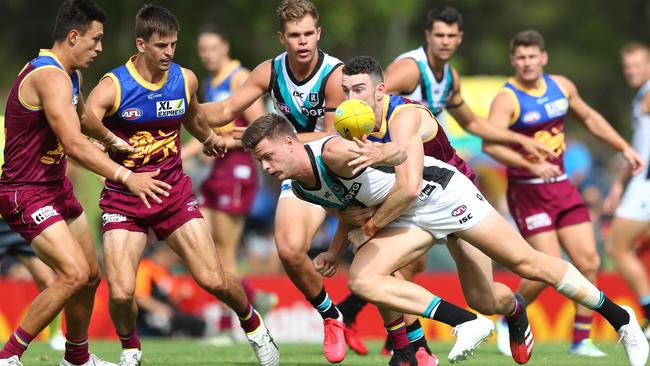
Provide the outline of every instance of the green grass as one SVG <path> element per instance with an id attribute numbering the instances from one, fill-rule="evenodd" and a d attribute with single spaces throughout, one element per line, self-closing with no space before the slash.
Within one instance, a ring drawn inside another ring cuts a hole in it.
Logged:
<path id="1" fill-rule="evenodd" d="M 195 366 L 230 365 L 256 365 L 256 360 L 248 344 L 239 344 L 234 346 L 220 347 L 202 345 L 199 341 L 185 340 L 168 340 L 146 339 L 143 341 L 144 357 L 143 366 L 166 365 L 191 365 Z M 623 348 L 612 343 L 598 344 L 609 356 L 600 359 L 571 357 L 566 354 L 568 345 L 564 343 L 536 343 L 534 355 L 528 365 L 568 365 L 572 366 L 627 365 L 626 357 Z M 282 357 L 281 365 L 291 366 L 306 365 L 330 365 L 322 355 L 322 347 L 317 344 L 279 344 Z M 21 360 L 25 366 L 40 365 L 58 365 L 63 353 L 50 350 L 45 343 L 33 343 Z M 483 344 L 474 357 L 461 365 L 494 366 L 516 365 L 511 359 L 499 354 L 494 343 Z M 378 355 L 380 344 L 373 341 L 370 345 L 370 355 L 363 357 L 350 353 L 340 365 L 387 365 L 389 358 Z M 117 342 L 96 342 L 91 343 L 91 351 L 108 361 L 117 362 L 119 347 Z M 446 356 L 451 347 L 451 343 L 438 343 L 430 342 L 431 347 L 441 360 L 440 365 L 448 364 Z"/>

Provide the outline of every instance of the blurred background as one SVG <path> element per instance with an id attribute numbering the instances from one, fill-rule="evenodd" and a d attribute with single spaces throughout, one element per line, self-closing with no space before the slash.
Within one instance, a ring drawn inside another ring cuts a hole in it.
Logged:
<path id="1" fill-rule="evenodd" d="M 450 4 L 460 10 L 464 18 L 464 42 L 451 62 L 463 78 L 463 95 L 476 112 L 485 115 L 492 98 L 512 71 L 508 59 L 510 37 L 523 29 L 536 29 L 544 36 L 550 60 L 545 72 L 565 75 L 576 83 L 583 98 L 604 116 L 628 140 L 630 136 L 630 103 L 635 92 L 627 87 L 622 76 L 619 50 L 622 46 L 634 40 L 650 44 L 650 3 L 646 0 L 573 0 L 458 0 L 447 2 L 408 0 L 313 0 L 319 11 L 322 34 L 319 46 L 326 52 L 344 61 L 353 56 L 365 54 L 375 57 L 386 67 L 397 55 L 423 44 L 425 15 L 431 7 Z M 178 18 L 181 26 L 175 61 L 193 70 L 200 78 L 204 73 L 196 52 L 196 32 L 206 22 L 216 23 L 224 29 L 230 42 L 231 56 L 249 68 L 284 51 L 276 36 L 275 9 L 280 1 L 236 0 L 218 1 L 196 0 L 158 0 L 151 2 L 169 8 Z M 7 94 L 16 76 L 26 62 L 36 56 L 39 48 L 50 48 L 54 18 L 61 1 L 23 0 L 0 0 L 0 116 L 4 113 Z M 617 165 L 614 151 L 593 138 L 577 123 L 569 119 L 566 124 L 568 137 L 567 168 L 571 177 L 581 190 L 592 212 L 602 254 L 602 235 L 606 235 L 607 220 L 601 221 L 600 206 Z M 272 285 L 264 281 L 270 275 L 282 276 L 282 270 L 274 250 L 272 227 L 278 185 L 260 173 L 260 190 L 244 236 L 241 257 L 243 273 L 260 275 L 261 287 Z M 102 53 L 84 74 L 83 92 L 87 94 L 105 72 L 125 62 L 134 52 L 133 17 L 144 2 L 129 0 L 95 0 L 108 15 Z M 465 134 L 447 115 L 443 122 L 453 144 L 479 173 L 482 189 L 496 207 L 504 210 L 505 177 L 502 168 L 480 152 L 480 140 Z M 86 171 L 72 172 L 77 193 L 93 225 L 96 244 L 101 242 L 97 201 L 102 184 L 98 179 Z M 428 271 L 453 270 L 454 266 L 445 248 L 434 248 L 429 257 Z M 316 250 L 327 245 L 335 224 L 329 221 L 315 241 Z M 279 312 L 267 322 L 295 321 L 296 311 L 313 312 L 307 306 L 286 314 Z M 198 160 L 187 167 L 190 174 L 200 177 L 207 166 Z M 11 266 L 4 264 L 1 272 L 9 275 Z M 318 318 L 316 322 L 304 320 L 308 326 L 319 327 Z M 611 268 L 609 262 L 603 257 L 604 269 Z M 293 304 L 281 297 L 281 305 Z M 15 279 L 26 275 L 18 270 Z M 292 334 L 286 334 L 280 339 L 291 339 Z M 0 338 L 4 337 L 4 327 L 0 327 Z M 174 271 L 184 271 L 176 265 Z"/>

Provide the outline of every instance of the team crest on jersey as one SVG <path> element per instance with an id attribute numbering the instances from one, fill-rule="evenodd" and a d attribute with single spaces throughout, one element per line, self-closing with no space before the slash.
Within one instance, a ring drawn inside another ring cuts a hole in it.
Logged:
<path id="1" fill-rule="evenodd" d="M 540 115 L 542 114 L 537 111 L 533 110 L 533 111 L 528 112 L 523 116 L 522 121 L 526 124 L 533 124 L 540 120 L 542 116 Z"/>
<path id="2" fill-rule="evenodd" d="M 128 108 L 121 113 L 120 117 L 125 120 L 130 121 L 136 120 L 140 118 L 141 117 L 143 113 L 141 109 L 137 108 Z"/>
<path id="3" fill-rule="evenodd" d="M 178 99 L 174 100 L 160 101 L 156 102 L 156 117 L 170 117 L 179 116 L 185 114 L 185 99 Z"/>
<path id="4" fill-rule="evenodd" d="M 308 101 L 313 105 L 318 104 L 319 100 L 319 97 L 317 92 L 310 92 L 309 94 Z"/>
<path id="5" fill-rule="evenodd" d="M 277 104 L 278 110 L 284 114 L 290 114 L 291 112 L 291 108 L 286 104 L 278 102 Z"/>

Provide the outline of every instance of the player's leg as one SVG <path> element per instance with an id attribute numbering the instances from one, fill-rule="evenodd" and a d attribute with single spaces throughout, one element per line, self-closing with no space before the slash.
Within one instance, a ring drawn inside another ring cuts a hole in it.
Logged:
<path id="1" fill-rule="evenodd" d="M 543 253 L 559 258 L 561 257 L 561 253 L 560 244 L 557 231 L 553 230 L 549 230 L 526 237 L 526 242 L 534 249 Z M 518 291 L 522 296 L 527 305 L 531 304 L 548 285 L 546 283 L 537 281 L 531 281 L 523 278 L 520 283 Z"/>
<path id="2" fill-rule="evenodd" d="M 434 239 L 429 232 L 415 228 L 401 228 L 386 227 L 358 250 L 350 268 L 348 283 L 350 290 L 373 304 L 401 313 L 419 315 L 445 323 L 455 328 L 454 332 L 458 339 L 448 358 L 454 362 L 467 358 L 476 347 L 489 336 L 494 328 L 492 322 L 488 319 L 465 310 L 443 300 L 422 287 L 391 275 L 396 271 L 425 253 L 433 245 Z"/>
<path id="3" fill-rule="evenodd" d="M 596 242 L 594 234 L 594 229 L 591 222 L 587 221 L 571 225 L 563 226 L 558 229 L 558 235 L 563 247 L 579 272 L 583 274 L 591 283 L 596 284 L 596 279 L 600 264 L 600 258 L 596 248 Z M 606 356 L 606 354 L 596 347 L 590 340 L 590 334 L 593 317 L 593 311 L 577 304 L 574 322 L 572 346 L 569 351 L 570 354 L 583 356 L 600 357 Z"/>
<path id="4" fill-rule="evenodd" d="M 636 246 L 641 238 L 646 235 L 650 229 L 650 222 L 630 219 L 616 216 L 613 221 L 610 236 L 606 244 L 608 254 L 613 260 L 616 268 L 633 291 L 639 300 L 639 302 L 643 309 L 646 320 L 646 325 L 650 317 L 650 285 L 645 267 L 643 263 L 637 255 L 635 250 Z"/>
<path id="5" fill-rule="evenodd" d="M 473 227 L 464 231 L 456 232 L 456 235 L 472 244 L 496 261 L 502 264 L 522 277 L 532 280 L 542 281 L 553 286 L 560 293 L 578 303 L 599 312 L 617 331 L 621 337 L 631 365 L 644 365 L 648 355 L 648 344 L 641 330 L 631 309 L 622 307 L 615 304 L 581 274 L 577 270 L 574 266 L 565 261 L 534 250 L 496 211 L 492 210 L 486 217 Z"/>
<path id="6" fill-rule="evenodd" d="M 202 218 L 193 218 L 180 226 L 169 235 L 165 237 L 165 241 L 185 262 L 191 274 L 199 286 L 229 306 L 239 317 L 241 326 L 246 333 L 261 365 L 279 365 L 279 353 L 272 339 L 261 318 L 250 303 L 240 282 L 236 276 L 224 270 L 211 237 L 207 226 Z"/>

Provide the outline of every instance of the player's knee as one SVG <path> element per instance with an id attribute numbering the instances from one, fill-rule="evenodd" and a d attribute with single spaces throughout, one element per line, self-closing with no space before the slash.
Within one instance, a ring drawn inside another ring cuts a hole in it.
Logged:
<path id="1" fill-rule="evenodd" d="M 479 296 L 469 295 L 471 296 L 466 295 L 466 300 L 470 308 L 484 315 L 494 315 L 496 312 L 496 302 L 494 298 L 488 298 L 484 296 Z"/>
<path id="2" fill-rule="evenodd" d="M 374 299 L 374 291 L 377 287 L 375 282 L 367 277 L 363 276 L 359 276 L 349 275 L 348 280 L 348 287 L 350 291 L 358 296 L 371 301 Z"/>
<path id="3" fill-rule="evenodd" d="M 302 240 L 297 240 L 294 238 L 290 238 L 286 237 L 283 239 L 276 237 L 276 239 L 278 254 L 285 267 L 294 268 L 299 267 L 306 258 L 307 254 L 303 248 L 304 246 Z"/>
<path id="4" fill-rule="evenodd" d="M 120 285 L 112 284 L 110 287 L 110 299 L 113 304 L 120 306 L 131 306 L 134 300 L 134 296 L 135 290 L 134 286 L 126 285 Z"/>
<path id="5" fill-rule="evenodd" d="M 601 262 L 600 257 L 596 251 L 587 255 L 582 256 L 578 259 L 574 261 L 576 268 L 582 273 L 586 275 L 596 274 L 600 268 Z"/>
<path id="6" fill-rule="evenodd" d="M 63 271 L 58 274 L 58 280 L 63 286 L 67 288 L 73 293 L 77 292 L 84 286 L 88 283 L 89 275 L 89 270 L 87 266 L 81 265 L 72 265 L 74 266 L 69 266 Z"/>
<path id="7" fill-rule="evenodd" d="M 229 290 L 229 284 L 225 279 L 223 275 L 214 274 L 210 276 L 206 275 L 200 275 L 194 278 L 199 286 L 209 293 L 220 297 L 223 294 L 227 293 Z"/>
<path id="8" fill-rule="evenodd" d="M 546 279 L 540 265 L 531 260 L 525 258 L 515 262 L 510 269 L 514 272 L 521 277 L 525 279 L 537 281 L 545 281 Z"/>

